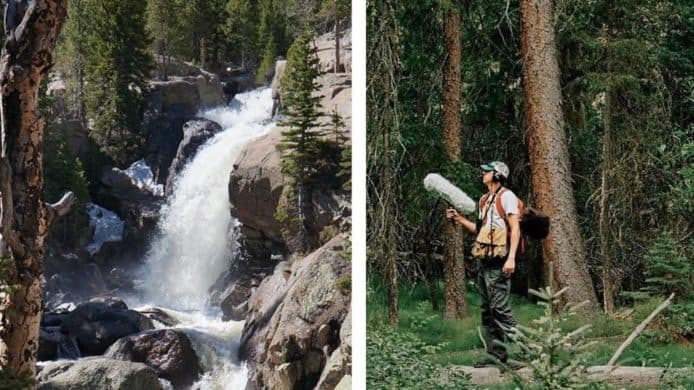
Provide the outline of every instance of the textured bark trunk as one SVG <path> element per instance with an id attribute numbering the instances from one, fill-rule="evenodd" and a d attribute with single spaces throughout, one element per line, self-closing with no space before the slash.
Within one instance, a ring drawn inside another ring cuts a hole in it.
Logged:
<path id="1" fill-rule="evenodd" d="M 394 182 L 393 166 L 393 162 L 391 158 L 390 128 L 386 127 L 383 134 L 385 156 L 382 170 L 385 187 L 383 188 L 384 206 L 384 214 L 388 219 L 384 224 L 384 235 L 383 246 L 384 266 L 388 299 L 388 312 L 389 324 L 394 327 L 398 325 L 398 283 L 397 260 L 397 240 L 395 228 L 397 221 L 396 214 L 395 195 L 389 185 Z"/>
<path id="2" fill-rule="evenodd" d="M 43 244 L 50 223 L 55 217 L 66 213 L 75 198 L 70 194 L 54 205 L 43 204 L 41 197 L 43 192 L 42 149 L 44 120 L 40 116 L 38 106 L 38 89 L 51 64 L 51 54 L 66 14 L 67 0 L 37 0 L 30 4 L 24 15 L 9 15 L 9 19 L 24 20 L 8 37 L 4 45 L 0 65 L 0 84 L 2 88 L 2 111 L 0 116 L 2 127 L 2 152 L 0 156 L 0 195 L 2 202 L 0 253 L 4 267 L 3 281 L 0 288 L 5 290 L 0 303 L 0 366 L 19 372 L 34 373 L 37 354 L 39 326 L 42 306 L 41 278 L 43 271 Z"/>
<path id="3" fill-rule="evenodd" d="M 461 81 L 460 64 L 461 52 L 460 29 L 460 11 L 453 7 L 445 18 L 444 27 L 444 35 L 446 54 L 443 71 L 443 86 L 442 99 L 443 121 L 442 136 L 448 159 L 453 162 L 458 162 L 460 158 L 461 143 L 460 138 L 460 85 Z M 459 248 L 462 240 L 461 229 L 451 221 L 444 220 L 443 225 L 444 257 L 443 261 L 444 273 L 444 317 L 449 318 L 463 318 L 467 312 L 464 284 L 465 275 L 463 262 Z"/>
<path id="4" fill-rule="evenodd" d="M 340 72 L 340 43 L 339 34 L 340 18 L 336 16 L 335 21 L 335 29 L 334 27 L 335 33 L 335 62 L 334 73 L 336 74 Z"/>
<path id="5" fill-rule="evenodd" d="M 614 310 L 614 304 L 615 282 L 612 271 L 614 266 L 609 246 L 610 237 L 609 218 L 609 172 L 611 168 L 612 138 L 612 109 L 611 104 L 610 87 L 605 94 L 605 103 L 603 115 L 604 128 L 602 158 L 601 186 L 600 191 L 600 209 L 599 220 L 600 250 L 603 263 L 603 301 L 605 314 L 613 314 Z"/>
<path id="6" fill-rule="evenodd" d="M 562 99 L 553 20 L 553 8 L 551 0 L 521 0 L 521 46 L 523 66 L 523 78 L 525 101 L 525 124 L 528 140 L 534 197 L 538 208 L 550 215 L 552 227 L 549 235 L 543 242 L 543 257 L 545 264 L 553 261 L 556 267 L 555 280 L 549 282 L 558 284 L 560 288 L 571 287 L 566 295 L 568 302 L 575 304 L 585 301 L 590 303 L 583 308 L 585 313 L 595 312 L 598 308 L 596 296 L 588 270 L 583 239 L 580 234 L 571 182 L 571 172 L 561 104 Z"/>

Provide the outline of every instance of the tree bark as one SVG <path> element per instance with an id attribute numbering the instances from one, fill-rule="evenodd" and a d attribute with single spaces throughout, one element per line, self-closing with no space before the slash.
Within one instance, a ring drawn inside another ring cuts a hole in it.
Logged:
<path id="1" fill-rule="evenodd" d="M 461 52 L 460 29 L 460 11 L 453 5 L 444 19 L 444 35 L 446 55 L 443 67 L 443 83 L 442 100 L 443 122 L 442 137 L 448 159 L 454 163 L 460 160 L 461 143 L 460 138 L 460 93 L 461 73 L 460 68 Z M 444 257 L 443 261 L 444 275 L 444 317 L 449 318 L 464 318 L 467 312 L 464 284 L 465 273 L 460 248 L 461 240 L 461 228 L 451 221 L 444 219 L 443 227 Z"/>
<path id="2" fill-rule="evenodd" d="M 543 257 L 545 264 L 552 262 L 556 265 L 555 280 L 548 282 L 558 284 L 559 288 L 570 287 L 566 295 L 568 302 L 575 304 L 585 301 L 590 301 L 583 309 L 586 313 L 596 312 L 598 308 L 596 294 L 589 274 L 584 243 L 579 231 L 574 197 L 572 192 L 570 164 L 561 105 L 562 98 L 553 19 L 553 5 L 551 0 L 521 0 L 521 47 L 523 68 L 522 72 L 525 98 L 525 119 L 531 167 L 533 191 L 537 207 L 551 216 L 551 232 L 543 242 Z"/>
<path id="3" fill-rule="evenodd" d="M 340 28 L 339 30 L 340 24 L 340 20 L 339 16 L 335 16 L 335 28 L 334 26 L 335 33 L 335 60 L 334 73 L 336 74 L 340 72 L 340 41 L 339 36 Z"/>
<path id="4" fill-rule="evenodd" d="M 43 176 L 42 165 L 44 120 L 40 116 L 38 106 L 38 93 L 39 87 L 51 64 L 52 53 L 66 13 L 67 0 L 37 0 L 28 6 L 24 15 L 7 15 L 22 21 L 15 29 L 9 33 L 3 48 L 0 69 L 1 102 L 2 150 L 0 157 L 0 177 L 1 219 L 0 256 L 4 265 L 0 290 L 5 290 L 0 296 L 0 366 L 18 372 L 34 373 L 37 355 L 39 326 L 42 307 L 41 279 L 43 271 L 43 244 L 51 221 L 56 217 L 65 214 L 74 200 L 74 195 L 68 194 L 59 202 L 53 205 L 45 204 L 41 199 L 43 191 Z"/>
<path id="5" fill-rule="evenodd" d="M 615 279 L 612 272 L 614 266 L 612 256 L 609 245 L 610 238 L 609 217 L 609 173 L 611 168 L 612 138 L 612 126 L 611 88 L 608 88 L 605 94 L 605 102 L 603 114 L 604 131 L 603 138 L 600 198 L 599 230 L 600 240 L 600 251 L 603 262 L 603 272 L 602 276 L 603 284 L 603 300 L 604 310 L 606 314 L 613 314 L 614 310 Z"/>

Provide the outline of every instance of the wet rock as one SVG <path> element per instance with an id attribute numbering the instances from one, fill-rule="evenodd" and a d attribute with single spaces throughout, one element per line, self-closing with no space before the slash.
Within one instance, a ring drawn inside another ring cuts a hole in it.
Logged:
<path id="1" fill-rule="evenodd" d="M 155 181 L 164 185 L 169 175 L 169 168 L 176 154 L 180 142 L 183 138 L 183 128 L 184 123 L 194 118 L 201 109 L 210 108 L 227 104 L 219 77 L 213 74 L 201 70 L 196 76 L 176 77 L 170 77 L 168 81 L 151 81 L 143 123 L 145 138 L 146 159 L 153 172 Z"/>
<path id="2" fill-rule="evenodd" d="M 336 287 L 339 281 L 350 273 L 349 263 L 336 248 L 344 246 L 344 236 L 337 236 L 321 248 L 302 259 L 297 259 L 290 265 L 284 262 L 277 264 L 274 274 L 264 280 L 249 301 L 249 311 L 244 328 L 240 349 L 241 356 L 247 359 L 250 370 L 248 388 L 312 388 L 318 383 L 329 356 L 340 346 L 339 332 L 349 310 L 350 296 Z M 343 360 L 336 356 L 335 360 Z"/>
<path id="3" fill-rule="evenodd" d="M 253 72 L 245 71 L 233 72 L 230 74 L 226 74 L 222 76 L 222 87 L 227 101 L 231 101 L 236 94 L 252 90 L 256 87 L 255 82 L 255 75 Z"/>
<path id="4" fill-rule="evenodd" d="M 278 60 L 275 65 L 275 69 L 274 76 L 271 83 L 272 95 L 273 101 L 272 116 L 275 117 L 279 112 L 282 107 L 281 97 L 280 82 L 285 70 L 286 66 L 286 60 Z"/>
<path id="5" fill-rule="evenodd" d="M 202 372 L 199 360 L 188 337 L 183 333 L 169 329 L 153 330 L 121 338 L 107 350 L 104 356 L 110 358 L 144 363 L 155 371 L 158 376 L 171 382 L 176 389 L 186 388 L 192 385 Z"/>
<path id="6" fill-rule="evenodd" d="M 166 193 L 171 193 L 174 183 L 174 178 L 194 156 L 201 146 L 209 139 L 222 130 L 221 126 L 217 123 L 213 121 L 205 119 L 198 118 L 187 122 L 183 126 L 183 131 L 184 135 L 179 145 L 174 159 L 169 169 L 168 179 L 166 183 Z"/>
<path id="7" fill-rule="evenodd" d="M 77 359 L 81 356 L 75 338 L 60 332 L 60 326 L 54 326 L 52 327 L 40 327 L 39 336 L 38 361 L 46 361 L 62 359 Z"/>
<path id="8" fill-rule="evenodd" d="M 39 390 L 90 390 L 94 389 L 107 390 L 163 390 L 154 370 L 141 363 L 136 363 L 100 357 L 93 357 L 72 361 L 49 362 L 40 367 L 37 377 Z"/>
<path id="9" fill-rule="evenodd" d="M 172 327 L 180 323 L 176 318 L 171 316 L 165 311 L 159 308 L 155 307 L 149 307 L 144 309 L 138 309 L 138 312 L 146 316 L 152 320 L 157 321 L 168 327 Z"/>
<path id="10" fill-rule="evenodd" d="M 263 279 L 268 275 L 272 274 L 274 266 L 278 260 L 284 257 L 280 255 L 273 258 L 269 253 L 266 260 L 260 260 L 248 257 L 241 257 L 236 260 L 230 268 L 222 274 L 210 289 L 208 297 L 208 304 L 211 306 L 219 306 L 222 310 L 224 321 L 232 320 L 237 321 L 244 320 L 248 311 L 248 300 L 252 294 L 258 287 Z"/>
<path id="11" fill-rule="evenodd" d="M 65 302 L 82 301 L 105 292 L 107 288 L 106 283 L 98 266 L 92 262 L 81 266 L 76 266 L 71 270 L 62 271 L 48 276 L 46 280 L 45 291 L 45 306 L 49 311 L 53 311 Z"/>
<path id="12" fill-rule="evenodd" d="M 117 299 L 109 298 L 101 301 L 82 303 L 73 311 L 64 315 L 60 322 L 60 331 L 76 339 L 82 356 L 102 355 L 110 345 L 120 338 L 154 328 L 151 320 L 145 316 L 135 311 L 127 309 L 126 304 Z"/>

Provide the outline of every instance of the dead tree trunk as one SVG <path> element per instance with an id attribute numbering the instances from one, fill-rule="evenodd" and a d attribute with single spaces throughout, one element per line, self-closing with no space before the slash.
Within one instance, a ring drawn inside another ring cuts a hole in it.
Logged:
<path id="1" fill-rule="evenodd" d="M 0 233 L 0 254 L 4 267 L 0 289 L 5 292 L 0 293 L 0 366 L 19 372 L 34 373 L 37 354 L 39 327 L 42 305 L 41 277 L 43 272 L 43 243 L 53 218 L 66 214 L 74 199 L 72 193 L 67 193 L 60 202 L 52 205 L 45 204 L 41 199 L 43 188 L 43 176 L 42 165 L 44 120 L 40 116 L 38 106 L 38 92 L 40 84 L 51 64 L 52 53 L 66 13 L 67 0 L 36 0 L 27 7 L 24 13 L 6 13 L 5 20 L 15 21 L 7 34 L 0 63 L 2 150 L 0 157 L 0 194 L 1 202 Z"/>
<path id="2" fill-rule="evenodd" d="M 340 17 L 336 15 L 335 20 L 335 25 L 334 29 L 335 37 L 335 58 L 334 73 L 336 74 L 340 72 L 340 66 L 341 68 L 340 59 Z"/>
<path id="3" fill-rule="evenodd" d="M 398 265 L 397 258 L 399 213 L 398 196 L 399 169 L 397 156 L 400 148 L 399 129 L 398 82 L 400 76 L 398 52 L 399 47 L 395 12 L 395 6 L 392 1 L 383 0 L 368 5 L 373 8 L 368 13 L 368 44 L 370 55 L 367 59 L 367 149 L 369 165 L 367 202 L 369 219 L 368 249 L 383 275 L 387 299 L 389 324 L 394 327 L 398 325 Z"/>
<path id="4" fill-rule="evenodd" d="M 588 269 L 583 239 L 580 234 L 571 182 L 571 172 L 561 104 L 562 100 L 553 18 L 553 4 L 551 0 L 521 0 L 521 46 L 523 66 L 522 70 L 525 101 L 525 125 L 527 133 L 534 196 L 537 207 L 550 215 L 552 226 L 549 236 L 543 241 L 543 256 L 545 264 L 553 261 L 556 266 L 555 281 L 560 288 L 569 287 L 566 297 L 569 302 L 575 304 L 586 300 L 591 303 L 584 308 L 585 312 L 596 312 L 597 300 Z"/>
<path id="5" fill-rule="evenodd" d="M 600 240 L 600 252 L 603 263 L 603 272 L 602 276 L 603 284 L 603 301 L 605 314 L 613 314 L 614 310 L 614 295 L 616 291 L 612 254 L 610 250 L 610 237 L 609 216 L 610 212 L 609 201 L 609 175 L 611 167 L 612 139 L 612 115 L 611 88 L 608 88 L 605 94 L 605 102 L 603 114 L 604 133 L 603 138 L 600 198 L 599 230 Z"/>
<path id="6" fill-rule="evenodd" d="M 460 158 L 460 124 L 460 93 L 461 73 L 460 68 L 461 52 L 460 29 L 460 12 L 454 5 L 445 18 L 444 27 L 444 35 L 446 55 L 443 67 L 443 84 L 442 99 L 443 123 L 442 136 L 448 159 L 453 162 L 458 162 Z M 462 239 L 460 227 L 448 220 L 443 220 L 444 257 L 443 261 L 444 275 L 444 317 L 449 318 L 465 318 L 467 310 L 464 283 L 465 274 L 461 248 Z"/>

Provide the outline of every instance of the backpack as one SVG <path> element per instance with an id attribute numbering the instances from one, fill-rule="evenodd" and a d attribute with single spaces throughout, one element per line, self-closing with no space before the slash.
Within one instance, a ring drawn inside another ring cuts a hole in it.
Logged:
<path id="1" fill-rule="evenodd" d="M 518 197 L 519 218 L 520 232 L 521 233 L 517 250 L 517 255 L 521 255 L 525 253 L 526 245 L 526 236 L 537 239 L 544 239 L 548 234 L 550 221 L 549 217 L 541 211 L 531 207 L 525 208 L 523 201 Z M 503 193 L 509 189 L 501 187 L 495 198 L 495 207 L 499 215 L 504 221 L 507 227 L 509 227 L 508 232 L 507 242 L 510 243 L 511 237 L 511 231 L 507 216 L 501 201 Z M 490 194 L 488 192 L 480 199 L 479 204 L 480 210 L 485 205 Z"/>

